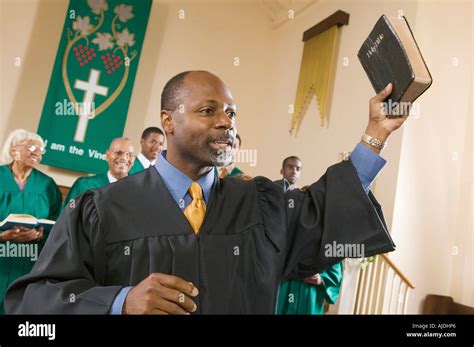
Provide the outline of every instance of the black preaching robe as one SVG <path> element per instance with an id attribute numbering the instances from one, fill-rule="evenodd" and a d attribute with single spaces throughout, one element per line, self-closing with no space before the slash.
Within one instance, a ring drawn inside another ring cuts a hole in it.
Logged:
<path id="1" fill-rule="evenodd" d="M 365 194 L 352 162 L 346 161 L 330 167 L 322 178 L 305 191 L 295 190 L 284 194 L 281 188 L 266 178 L 260 177 L 247 181 L 236 178 L 215 179 L 205 218 L 198 236 L 194 233 L 185 216 L 170 194 L 157 170 L 153 167 L 98 190 L 86 192 L 61 214 L 32 272 L 13 283 L 7 292 L 5 306 L 7 313 L 107 314 L 117 294 L 123 287 L 136 285 L 150 274 L 155 272 L 175 275 L 193 283 L 199 290 L 196 313 L 209 314 L 274 314 L 279 283 L 285 279 L 306 277 L 319 272 L 341 259 L 325 256 L 325 244 L 364 244 L 366 256 L 392 251 L 394 246 L 385 226 L 380 206 L 371 193 Z"/>

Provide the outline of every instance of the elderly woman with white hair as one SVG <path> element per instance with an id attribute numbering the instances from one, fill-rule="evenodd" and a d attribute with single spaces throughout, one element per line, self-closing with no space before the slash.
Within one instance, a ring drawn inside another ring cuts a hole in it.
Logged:
<path id="1" fill-rule="evenodd" d="M 52 178 L 36 169 L 45 152 L 43 139 L 38 135 L 19 128 L 11 133 L 5 143 L 2 152 L 2 161 L 4 165 L 0 165 L 0 222 L 12 214 L 27 214 L 32 215 L 39 219 L 45 218 L 55 220 L 59 215 L 61 204 L 61 192 Z M 8 286 L 16 279 L 25 274 L 29 273 L 34 264 L 30 257 L 24 257 L 2 256 L 0 260 L 0 314 L 4 314 L 3 299 Z M 0 233 L 0 244 L 4 244 L 3 248 L 19 243 L 34 243 L 38 245 L 38 255 L 46 239 L 42 229 L 28 229 L 21 227 L 15 227 Z"/>

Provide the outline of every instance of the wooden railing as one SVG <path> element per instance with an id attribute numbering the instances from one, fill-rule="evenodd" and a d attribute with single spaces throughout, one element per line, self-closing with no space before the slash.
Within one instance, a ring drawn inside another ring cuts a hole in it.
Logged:
<path id="1" fill-rule="evenodd" d="M 359 268 L 357 276 L 357 288 L 355 297 L 353 314 L 405 314 L 408 302 L 409 291 L 415 287 L 386 254 L 375 256 L 374 260 Z"/>

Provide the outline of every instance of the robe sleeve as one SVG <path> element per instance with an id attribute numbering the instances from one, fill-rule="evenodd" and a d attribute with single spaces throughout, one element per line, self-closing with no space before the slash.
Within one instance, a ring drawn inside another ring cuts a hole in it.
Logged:
<path id="1" fill-rule="evenodd" d="M 272 182 L 261 177 L 256 178 L 260 199 L 260 206 L 267 232 L 267 237 L 276 244 L 281 244 L 280 236 L 274 230 L 280 230 L 282 225 L 286 225 L 285 241 L 282 250 L 287 255 L 282 280 L 293 279 L 301 279 L 321 272 L 346 257 L 366 257 L 381 253 L 393 251 L 395 246 L 387 230 L 380 206 L 371 193 L 367 194 L 363 189 L 354 167 L 350 161 L 345 161 L 338 164 L 331 166 L 321 178 L 304 191 L 297 189 L 290 191 L 283 195 L 280 188 Z M 348 254 L 346 250 L 353 250 L 354 254 Z M 344 254 L 338 253 L 341 248 L 345 250 Z M 282 210 L 282 205 L 286 211 Z"/>
<path id="2" fill-rule="evenodd" d="M 324 297 L 326 301 L 330 304 L 334 304 L 336 302 L 340 292 L 341 284 L 343 275 L 343 271 L 342 262 L 338 262 L 320 273 L 323 289 L 324 287 Z"/>
<path id="3" fill-rule="evenodd" d="M 69 191 L 62 205 L 62 209 L 65 209 L 70 201 L 70 200 L 76 198 L 79 194 L 85 190 L 82 187 L 82 179 L 80 178 L 76 180 Z"/>
<path id="4" fill-rule="evenodd" d="M 99 216 L 94 203 L 92 192 L 87 192 L 76 200 L 75 208 L 68 207 L 60 216 L 53 229 L 40 256 L 31 272 L 15 281 L 9 288 L 5 297 L 5 308 L 7 313 L 12 314 L 107 314 L 121 286 L 103 286 L 105 274 L 104 243 Z"/>
<path id="5" fill-rule="evenodd" d="M 47 218 L 51 220 L 56 220 L 58 217 L 61 211 L 62 200 L 62 196 L 61 192 L 56 184 L 52 179 L 48 187 L 48 195 L 50 206 L 50 210 L 49 215 Z"/>

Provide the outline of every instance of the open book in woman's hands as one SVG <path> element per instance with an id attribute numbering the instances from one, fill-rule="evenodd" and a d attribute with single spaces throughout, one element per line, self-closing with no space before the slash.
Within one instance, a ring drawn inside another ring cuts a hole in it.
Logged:
<path id="1" fill-rule="evenodd" d="M 4 231 L 18 226 L 19 227 L 30 228 L 28 229 L 43 227 L 45 232 L 49 232 L 56 222 L 51 220 L 45 219 L 38 219 L 32 215 L 22 214 L 10 214 L 7 218 L 0 223 L 0 231 Z"/>

